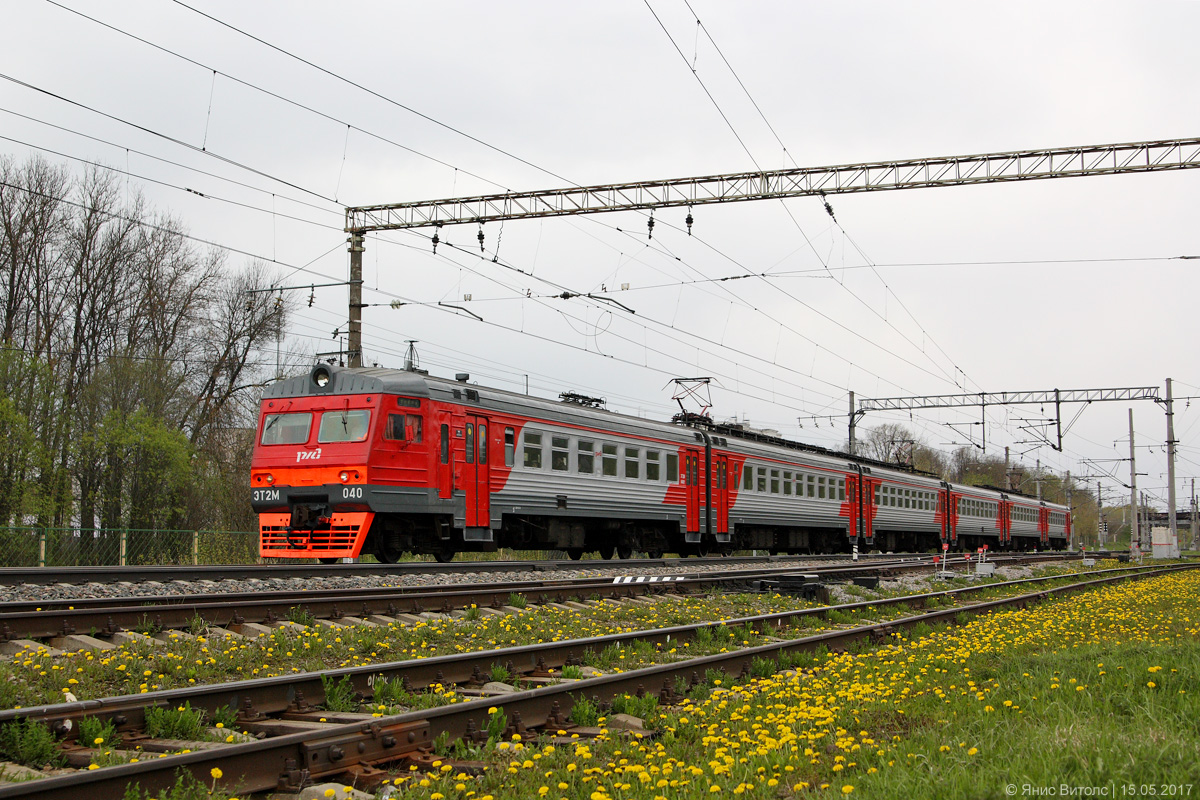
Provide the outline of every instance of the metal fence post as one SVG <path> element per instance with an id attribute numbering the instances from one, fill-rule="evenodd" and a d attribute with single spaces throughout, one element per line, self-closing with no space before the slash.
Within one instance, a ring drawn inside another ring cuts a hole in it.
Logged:
<path id="1" fill-rule="evenodd" d="M 38 567 L 46 567 L 46 551 L 47 539 L 46 528 L 39 529 L 38 542 Z"/>
<path id="2" fill-rule="evenodd" d="M 198 566 L 199 550 L 199 530 L 193 531 L 192 538 L 192 556 L 193 566 Z"/>
<path id="3" fill-rule="evenodd" d="M 119 560 L 118 565 L 122 567 L 126 566 L 127 552 L 127 543 L 128 531 L 125 529 L 121 529 L 119 536 Z"/>

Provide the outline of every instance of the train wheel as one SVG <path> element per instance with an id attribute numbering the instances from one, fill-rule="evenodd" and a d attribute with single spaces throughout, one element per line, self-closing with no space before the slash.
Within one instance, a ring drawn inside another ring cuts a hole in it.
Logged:
<path id="1" fill-rule="evenodd" d="M 651 550 L 647 552 L 648 558 L 653 559 L 660 559 L 664 556 L 664 551 L 660 550 Z"/>
<path id="2" fill-rule="evenodd" d="M 598 549 L 600 556 L 605 560 L 611 560 L 613 557 L 615 548 L 611 546 L 605 546 Z"/>
<path id="3" fill-rule="evenodd" d="M 445 549 L 437 551 L 433 554 L 436 562 L 441 563 L 446 563 L 451 562 L 454 558 L 457 552 L 452 549 Z"/>
<path id="4" fill-rule="evenodd" d="M 632 558 L 633 552 L 632 547 L 626 546 L 618 546 L 616 549 L 617 554 L 620 559 L 624 560 Z"/>
<path id="5" fill-rule="evenodd" d="M 331 565 L 339 562 L 340 559 L 336 557 L 323 557 L 319 558 L 321 564 Z"/>
<path id="6" fill-rule="evenodd" d="M 404 552 L 401 548 L 394 546 L 389 546 L 385 543 L 378 545 L 373 555 L 382 563 L 391 564 L 398 563 Z"/>
<path id="7" fill-rule="evenodd" d="M 582 548 L 568 548 L 566 552 L 569 558 L 574 561 L 578 561 L 581 560 L 584 552 Z"/>

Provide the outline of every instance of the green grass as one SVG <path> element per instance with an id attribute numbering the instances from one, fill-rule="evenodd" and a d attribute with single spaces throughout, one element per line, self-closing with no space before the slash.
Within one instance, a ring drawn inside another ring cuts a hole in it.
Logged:
<path id="1" fill-rule="evenodd" d="M 154 738 L 196 741 L 204 741 L 212 738 L 207 734 L 205 714 L 202 709 L 193 709 L 188 702 L 181 706 L 172 708 L 154 707 L 147 710 L 145 727 L 147 735 Z"/>
<path id="2" fill-rule="evenodd" d="M 39 768 L 49 765 L 58 767 L 66 761 L 58 749 L 56 737 L 45 725 L 29 720 L 20 720 L 8 723 L 0 727 L 0 755 L 5 759 L 28 767 Z"/>
<path id="3" fill-rule="evenodd" d="M 1116 786 L 1119 794 L 1127 784 L 1165 786 L 1200 782 L 1200 641 L 1185 639 L 1167 646 L 1085 647 L 1019 658 L 987 660 L 971 670 L 980 680 L 996 679 L 1017 711 L 999 704 L 989 713 L 983 704 L 954 703 L 954 713 L 947 715 L 947 704 L 929 695 L 906 708 L 906 724 L 901 751 L 889 755 L 879 772 L 858 777 L 854 784 L 863 796 L 901 799 L 933 793 L 940 797 L 1000 797 L 1006 787 Z"/>

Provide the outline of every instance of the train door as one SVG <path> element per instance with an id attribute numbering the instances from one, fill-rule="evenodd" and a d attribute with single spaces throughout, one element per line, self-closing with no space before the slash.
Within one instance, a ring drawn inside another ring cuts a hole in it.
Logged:
<path id="1" fill-rule="evenodd" d="M 882 484 L 882 479 L 870 477 L 870 468 L 864 468 L 859 483 L 858 496 L 860 501 L 856 504 L 860 515 L 856 529 L 865 539 L 868 544 L 873 544 L 875 537 L 874 521 L 877 514 L 878 502 L 878 491 Z"/>
<path id="2" fill-rule="evenodd" d="M 941 539 L 942 543 L 951 543 L 957 540 L 958 505 L 961 496 L 952 492 L 947 488 L 943 488 L 939 493 L 939 502 L 942 506 L 942 518 Z"/>
<path id="3" fill-rule="evenodd" d="M 1044 544 L 1048 544 L 1049 538 L 1049 509 L 1043 506 L 1038 509 L 1038 524 L 1039 540 Z"/>
<path id="4" fill-rule="evenodd" d="M 437 426 L 436 474 L 437 478 L 436 483 L 439 497 L 448 498 L 452 496 L 453 476 L 454 465 L 451 450 L 451 429 L 453 421 L 451 414 L 446 411 L 439 411 L 436 416 Z"/>
<path id="5" fill-rule="evenodd" d="M 716 533 L 720 535 L 729 533 L 729 494 L 728 490 L 729 470 L 727 455 L 713 455 L 713 480 L 714 502 L 716 513 Z"/>
<path id="6" fill-rule="evenodd" d="M 467 415 L 465 425 L 463 480 L 463 487 L 466 499 L 466 528 L 486 528 L 490 530 L 490 463 L 488 443 L 489 427 L 487 418 L 474 415 Z"/>
<path id="7" fill-rule="evenodd" d="M 1002 544 L 1011 541 L 1012 533 L 1012 502 L 1008 500 L 1006 496 L 1003 495 L 999 503 L 1000 507 L 1000 513 L 999 524 L 1000 528 L 999 541 Z"/>
<path id="8" fill-rule="evenodd" d="M 702 498 L 700 483 L 700 478 L 702 459 L 700 452 L 696 450 L 686 450 L 684 459 L 685 469 L 685 480 L 687 493 L 686 514 L 686 525 L 688 533 L 695 533 L 701 531 L 701 526 L 700 522 Z"/>

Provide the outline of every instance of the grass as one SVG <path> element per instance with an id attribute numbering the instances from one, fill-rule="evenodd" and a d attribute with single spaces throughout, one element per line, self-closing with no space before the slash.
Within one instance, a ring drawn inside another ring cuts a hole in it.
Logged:
<path id="1" fill-rule="evenodd" d="M 750 677 L 738 680 L 713 670 L 675 708 L 633 708 L 645 698 L 620 698 L 611 705 L 652 718 L 657 739 L 606 732 L 596 740 L 553 746 L 544 741 L 498 742 L 478 756 L 499 767 L 479 776 L 400 776 L 407 797 L 424 800 L 434 797 L 563 797 L 569 800 L 699 798 L 740 794 L 764 798 L 856 796 L 888 799 L 1006 797 L 1010 782 L 1016 789 L 1079 786 L 1135 787 L 1133 796 L 1150 796 L 1136 787 L 1154 785 L 1158 794 L 1182 796 L 1200 780 L 1200 611 L 1200 573 L 1186 573 L 1104 587 L 1033 606 L 971 617 L 961 626 L 939 625 L 897 637 L 867 653 L 795 653 L 789 673 L 765 673 L 784 664 L 756 663 Z M 603 727 L 606 716 L 590 699 L 578 698 L 571 720 Z"/>
<path id="2" fill-rule="evenodd" d="M 66 761 L 58 749 L 56 738 L 49 728 L 39 723 L 28 720 L 20 720 L 0 726 L 0 754 L 4 759 L 26 766 L 37 768 L 62 765 Z"/>
<path id="3" fill-rule="evenodd" d="M 147 735 L 152 738 L 195 741 L 206 741 L 210 739 L 207 730 L 205 712 L 201 709 L 193 709 L 187 701 L 180 707 L 153 707 L 147 710 L 146 715 L 145 730 Z"/>

